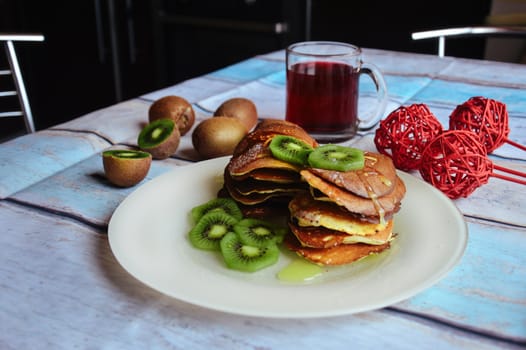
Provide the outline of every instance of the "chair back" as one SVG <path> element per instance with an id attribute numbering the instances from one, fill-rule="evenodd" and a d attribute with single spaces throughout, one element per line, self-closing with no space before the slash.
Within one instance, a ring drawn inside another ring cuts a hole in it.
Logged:
<path id="1" fill-rule="evenodd" d="M 8 77 L 13 79 L 13 85 L 0 84 L 0 98 L 10 98 L 14 96 L 18 97 L 18 102 L 19 110 L 0 111 L 0 117 L 23 117 L 27 133 L 33 133 L 35 129 L 32 113 L 22 73 L 15 49 L 15 43 L 20 42 L 33 42 L 44 41 L 44 36 L 40 34 L 4 34 L 0 33 L 0 41 L 4 47 L 7 59 L 7 63 L 6 67 L 0 67 L 0 78 Z M 14 89 L 1 88 L 3 86 L 14 86 Z"/>
<path id="2" fill-rule="evenodd" d="M 511 37 L 526 38 L 526 27 L 520 26 L 511 26 L 507 27 L 497 26 L 480 26 L 476 27 L 465 27 L 449 28 L 419 32 L 415 32 L 411 35 L 413 40 L 417 40 L 438 38 L 438 57 L 444 57 L 445 51 L 446 38 L 482 37 Z"/>

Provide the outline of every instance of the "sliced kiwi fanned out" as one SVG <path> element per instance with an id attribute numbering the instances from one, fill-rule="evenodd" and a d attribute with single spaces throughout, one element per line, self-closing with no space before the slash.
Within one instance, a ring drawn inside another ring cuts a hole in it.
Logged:
<path id="1" fill-rule="evenodd" d="M 245 218 L 236 223 L 233 228 L 235 233 L 237 233 L 242 243 L 245 244 L 254 246 L 263 247 L 273 244 L 281 243 L 286 232 L 286 229 L 273 224 L 267 221 L 253 218 Z"/>
<path id="2" fill-rule="evenodd" d="M 306 165 L 309 154 L 313 151 L 313 148 L 309 145 L 301 140 L 290 136 L 282 135 L 275 135 L 269 145 L 269 148 L 273 156 L 278 159 L 282 160 L 286 162 L 301 165 Z"/>
<path id="3" fill-rule="evenodd" d="M 138 146 L 144 151 L 151 153 L 154 159 L 165 159 L 174 154 L 179 145 L 180 139 L 180 133 L 174 121 L 170 119 L 158 119 L 151 122 L 143 128 L 138 137 Z"/>
<path id="4" fill-rule="evenodd" d="M 211 212 L 201 217 L 197 223 L 190 231 L 188 235 L 191 243 L 197 248 L 207 250 L 220 250 L 220 241 L 227 233 L 232 231 L 235 224 L 238 220 L 231 216 L 222 212 Z"/>
<path id="5" fill-rule="evenodd" d="M 205 203 L 192 208 L 191 213 L 192 218 L 196 224 L 205 214 L 216 212 L 221 212 L 229 215 L 233 217 L 237 220 L 242 220 L 243 215 L 237 204 L 233 199 L 229 198 L 215 198 Z"/>
<path id="6" fill-rule="evenodd" d="M 248 272 L 253 272 L 272 265 L 278 261 L 280 251 L 276 244 L 271 244 L 265 247 L 260 247 L 249 245 L 242 243 L 237 234 L 233 232 L 228 232 L 222 239 L 220 243 L 221 251 L 225 262 L 228 267 L 232 269 Z"/>
<path id="7" fill-rule="evenodd" d="M 327 144 L 315 148 L 308 156 L 308 162 L 311 167 L 330 170 L 343 171 L 358 170 L 364 167 L 365 160 L 363 151 L 355 148 L 347 147 L 341 145 Z"/>

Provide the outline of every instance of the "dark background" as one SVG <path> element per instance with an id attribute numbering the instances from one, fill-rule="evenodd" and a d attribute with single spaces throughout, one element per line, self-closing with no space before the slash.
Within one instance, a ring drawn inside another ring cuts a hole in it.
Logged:
<path id="1" fill-rule="evenodd" d="M 45 35 L 44 43 L 18 43 L 17 47 L 26 83 L 37 130 L 58 124 L 92 111 L 223 67 L 254 55 L 284 48 L 291 42 L 306 40 L 329 40 L 349 42 L 363 47 L 437 54 L 437 41 L 411 41 L 411 32 L 453 26 L 482 25 L 491 7 L 491 0 L 396 1 L 296 0 L 82 0 L 75 1 L 0 0 L 0 32 L 36 32 Z M 448 42 L 447 55 L 482 58 L 484 50 L 483 39 L 473 39 L 468 43 Z M 22 119 L 16 119 L 0 125 L 3 130 L 24 130 Z M 276 24 L 285 24 L 288 30 L 276 31 Z"/>

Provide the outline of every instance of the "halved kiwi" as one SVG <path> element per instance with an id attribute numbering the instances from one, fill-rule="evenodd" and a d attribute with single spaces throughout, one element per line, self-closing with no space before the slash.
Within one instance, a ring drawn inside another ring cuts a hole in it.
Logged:
<path id="1" fill-rule="evenodd" d="M 220 241 L 227 233 L 232 231 L 235 224 L 238 220 L 231 216 L 222 212 L 213 212 L 202 216 L 195 226 L 190 230 L 188 235 L 191 243 L 197 248 L 205 250 L 220 250 Z"/>
<path id="2" fill-rule="evenodd" d="M 171 119 L 157 119 L 145 126 L 140 133 L 137 141 L 138 145 L 142 150 L 150 153 L 154 159 L 165 159 L 174 154 L 179 145 L 180 139 L 180 134 L 175 122 Z"/>
<path id="3" fill-rule="evenodd" d="M 113 184 L 122 187 L 130 187 L 142 181 L 146 176 L 150 168 L 152 158 L 151 154 L 143 151 L 124 149 L 114 149 L 112 150 L 107 150 L 102 153 L 104 171 L 107 179 Z"/>
<path id="4" fill-rule="evenodd" d="M 229 198 L 215 198 L 203 204 L 197 206 L 191 209 L 191 216 L 195 223 L 196 223 L 205 215 L 209 213 L 216 212 L 222 212 L 231 216 L 238 220 L 242 219 L 243 215 L 240 209 L 237 204 L 233 199 Z"/>
<path id="5" fill-rule="evenodd" d="M 306 165 L 309 154 L 313 151 L 313 148 L 309 145 L 301 140 L 291 136 L 283 135 L 275 135 L 272 139 L 269 145 L 269 149 L 274 157 L 289 163 L 300 165 Z"/>
<path id="6" fill-rule="evenodd" d="M 343 171 L 358 170 L 363 168 L 365 160 L 363 151 L 359 149 L 333 144 L 327 144 L 315 148 L 308 156 L 308 162 L 311 167 L 316 168 L 331 170 Z"/>
<path id="7" fill-rule="evenodd" d="M 281 243 L 286 232 L 286 229 L 273 224 L 267 221 L 253 218 L 245 218 L 236 223 L 233 228 L 234 232 L 237 233 L 239 238 L 243 244 L 251 245 L 252 246 L 265 247 L 271 244 Z"/>
<path id="8" fill-rule="evenodd" d="M 247 272 L 253 272 L 275 264 L 279 258 L 279 249 L 276 244 L 271 244 L 265 247 L 260 247 L 249 245 L 242 243 L 238 235 L 233 232 L 229 232 L 220 240 L 220 246 L 222 255 L 227 266 L 232 269 Z"/>

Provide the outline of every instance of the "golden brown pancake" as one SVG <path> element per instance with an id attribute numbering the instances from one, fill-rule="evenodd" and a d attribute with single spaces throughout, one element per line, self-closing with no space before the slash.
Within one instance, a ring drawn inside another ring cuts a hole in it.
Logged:
<path id="1" fill-rule="evenodd" d="M 373 223 L 361 219 L 357 216 L 349 212 L 347 209 L 332 202 L 315 200 L 307 193 L 299 193 L 290 201 L 289 206 L 290 216 L 296 219 L 299 226 L 322 226 L 332 230 L 340 231 L 348 234 L 365 236 L 372 235 L 384 230 L 387 226 L 387 222 L 383 223 Z"/>
<path id="2" fill-rule="evenodd" d="M 390 194 L 395 188 L 397 175 L 396 170 L 390 157 L 381 154 L 369 152 L 364 152 L 365 160 L 365 164 L 363 169 L 344 172 L 338 171 L 313 168 L 308 170 L 314 174 L 335 185 L 364 198 L 369 198 L 373 196 L 380 197 Z"/>
<path id="3" fill-rule="evenodd" d="M 301 181 L 301 177 L 297 171 L 292 171 L 287 169 L 265 168 L 258 168 L 260 169 L 255 169 L 250 172 L 246 174 L 240 175 L 231 175 L 233 180 L 238 181 L 244 180 L 250 178 L 255 180 L 268 181 L 274 182 L 282 184 L 293 183 L 298 183 Z"/>
<path id="4" fill-rule="evenodd" d="M 389 248 L 390 246 L 390 242 L 380 245 L 372 245 L 360 243 L 352 244 L 343 244 L 328 248 L 320 248 L 304 247 L 293 234 L 288 234 L 285 239 L 285 243 L 288 248 L 308 260 L 319 265 L 342 265 L 351 263 L 375 253 L 379 253 Z"/>
<path id="5" fill-rule="evenodd" d="M 256 143 L 247 148 L 246 152 L 232 157 L 227 166 L 227 169 L 230 174 L 237 176 L 246 174 L 256 169 L 265 168 L 272 168 L 299 172 L 300 167 L 277 159 L 273 157 L 268 147 L 261 143 Z"/>
<path id="6" fill-rule="evenodd" d="M 400 202 L 404 195 L 406 190 L 405 185 L 401 179 L 397 176 L 395 184 L 395 189 L 388 195 L 377 198 L 370 199 L 358 196 L 327 181 L 315 175 L 309 170 L 302 170 L 300 173 L 304 179 L 308 182 L 311 187 L 318 190 L 328 197 L 332 201 L 339 205 L 344 207 L 351 212 L 367 217 L 373 217 L 384 218 L 388 215 L 398 211 Z"/>
<path id="7" fill-rule="evenodd" d="M 343 244 L 352 244 L 361 243 L 373 245 L 380 245 L 389 242 L 393 237 L 392 232 L 393 222 L 390 220 L 385 228 L 377 233 L 369 235 L 355 235 L 318 226 L 302 227 L 292 222 L 289 222 L 289 226 L 292 232 L 304 247 L 321 248 L 328 248 Z"/>

